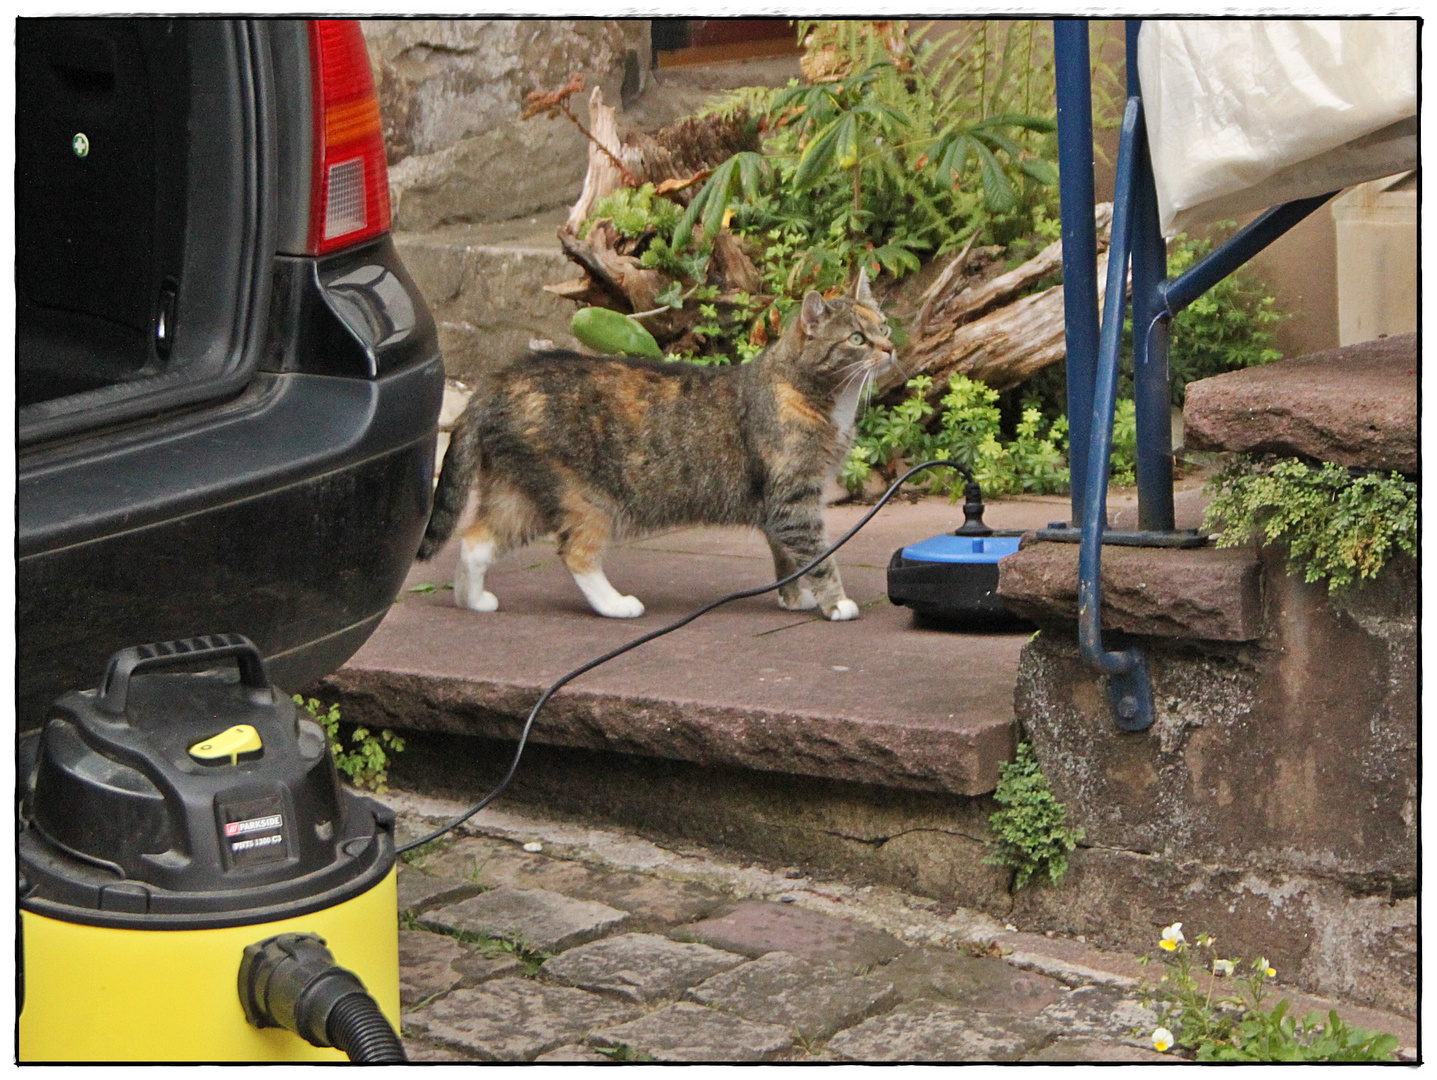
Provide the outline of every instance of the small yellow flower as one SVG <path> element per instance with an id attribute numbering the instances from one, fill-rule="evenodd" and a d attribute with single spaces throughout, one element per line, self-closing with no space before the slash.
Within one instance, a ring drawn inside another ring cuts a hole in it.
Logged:
<path id="1" fill-rule="evenodd" d="M 1158 1027 L 1152 1034 L 1152 1042 L 1155 1049 L 1160 1052 L 1166 1052 L 1173 1045 L 1174 1037 L 1171 1031 L 1165 1027 Z"/>
<path id="2" fill-rule="evenodd" d="M 1186 940 L 1182 932 L 1182 922 L 1177 922 L 1163 929 L 1159 943 L 1160 947 L 1166 951 L 1173 951 L 1181 944 L 1185 944 Z"/>
<path id="3" fill-rule="evenodd" d="M 1271 967 L 1267 967 L 1265 971 L 1266 976 L 1273 979 L 1276 975 L 1275 969 Z"/>
<path id="4" fill-rule="evenodd" d="M 1218 959 L 1214 959 L 1213 964 L 1213 971 L 1214 975 L 1219 977 L 1230 976 L 1233 974 L 1236 966 L 1234 960 Z"/>

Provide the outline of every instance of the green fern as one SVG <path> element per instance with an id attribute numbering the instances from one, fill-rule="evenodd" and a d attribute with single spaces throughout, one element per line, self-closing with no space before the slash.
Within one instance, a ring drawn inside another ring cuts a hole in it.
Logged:
<path id="1" fill-rule="evenodd" d="M 338 771 L 347 776 L 356 786 L 383 793 L 386 789 L 387 775 L 391 754 L 397 754 L 404 749 L 404 740 L 386 729 L 373 736 L 366 727 L 356 727 L 350 734 L 348 750 L 340 728 L 340 710 L 337 703 L 326 707 L 317 699 L 305 699 L 300 695 L 293 695 L 294 703 L 308 711 L 324 731 Z"/>
<path id="2" fill-rule="evenodd" d="M 1212 498 L 1202 523 L 1205 531 L 1221 527 L 1216 546 L 1233 547 L 1255 540 L 1287 548 L 1289 573 L 1302 573 L 1308 583 L 1327 578 L 1330 591 L 1336 592 L 1359 580 L 1372 580 L 1397 552 L 1417 555 L 1418 493 L 1416 483 L 1396 473 L 1385 474 L 1348 469 L 1333 463 L 1310 465 L 1295 459 L 1237 458 L 1213 478 L 1205 489 Z"/>
<path id="3" fill-rule="evenodd" d="M 1014 889 L 1021 889 L 1036 875 L 1045 874 L 1051 884 L 1058 884 L 1067 871 L 1067 856 L 1084 837 L 1083 829 L 1067 826 L 1065 808 L 1053 795 L 1029 744 L 1021 743 L 1016 747 L 1015 761 L 999 765 L 1000 779 L 993 797 L 1003 808 L 990 815 L 990 824 L 997 835 L 995 854 L 984 861 L 988 864 L 1009 867 L 1016 871 Z"/>

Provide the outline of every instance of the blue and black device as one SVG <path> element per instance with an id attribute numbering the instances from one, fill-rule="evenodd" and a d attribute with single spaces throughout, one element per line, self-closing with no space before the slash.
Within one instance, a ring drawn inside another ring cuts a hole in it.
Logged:
<path id="1" fill-rule="evenodd" d="M 979 485 L 971 478 L 965 487 L 964 522 L 957 530 L 910 544 L 893 552 L 887 570 L 888 597 L 893 604 L 907 607 L 924 619 L 953 629 L 993 632 L 1030 630 L 1034 624 L 1010 611 L 998 595 L 998 560 L 1018 550 L 1022 530 L 993 530 L 982 521 L 983 503 Z"/>

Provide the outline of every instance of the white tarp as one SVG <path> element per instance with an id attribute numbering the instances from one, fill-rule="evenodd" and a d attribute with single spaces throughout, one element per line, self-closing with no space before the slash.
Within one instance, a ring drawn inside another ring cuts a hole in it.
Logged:
<path id="1" fill-rule="evenodd" d="M 1163 235 L 1169 236 L 1193 225 L 1331 191 L 1417 167 L 1417 24 L 1415 20 L 1292 20 L 1144 20 L 1139 37 L 1138 67 Z"/>

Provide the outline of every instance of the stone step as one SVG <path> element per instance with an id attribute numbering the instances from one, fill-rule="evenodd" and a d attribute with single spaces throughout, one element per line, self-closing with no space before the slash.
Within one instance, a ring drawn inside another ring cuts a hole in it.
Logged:
<path id="1" fill-rule="evenodd" d="M 814 613 L 782 611 L 770 595 L 738 601 L 579 678 L 555 696 L 535 723 L 535 742 L 804 776 L 824 777 L 916 791 L 976 795 L 992 790 L 1013 748 L 1013 692 L 1024 634 L 980 635 L 916 628 L 909 612 L 886 599 L 886 564 L 895 548 L 961 525 L 962 508 L 937 499 L 887 507 L 838 556 L 848 593 L 864 611 L 855 623 L 827 623 Z M 539 693 L 566 671 L 648 631 L 667 625 L 717 597 L 772 581 L 772 559 L 760 534 L 740 529 L 690 529 L 614 546 L 605 562 L 615 586 L 644 600 L 648 613 L 635 620 L 608 620 L 592 614 L 550 543 L 507 554 L 491 568 L 487 583 L 501 600 L 498 613 L 456 609 L 450 589 L 457 543 L 411 571 L 400 600 L 369 642 L 329 682 L 349 719 L 374 725 L 513 739 Z M 1034 499 L 993 504 L 986 518 L 993 527 L 1035 528 L 1062 513 L 1063 500 Z M 840 535 L 866 508 L 841 505 L 828 510 L 829 535 Z"/>
<path id="2" fill-rule="evenodd" d="M 429 232 L 395 232 L 395 245 L 434 315 L 448 375 L 464 383 L 506 361 L 529 346 L 531 339 L 547 339 L 559 347 L 576 348 L 568 324 L 576 306 L 543 290 L 543 286 L 578 277 L 578 269 L 563 256 L 555 233 L 567 215 L 563 209 L 509 222 L 447 226 Z"/>
<path id="3" fill-rule="evenodd" d="M 1349 466 L 1411 473 L 1417 472 L 1417 348 L 1416 333 L 1379 339 L 1227 373 L 1188 385 L 1184 414 L 1186 449 L 1191 450 L 1300 455 Z"/>

